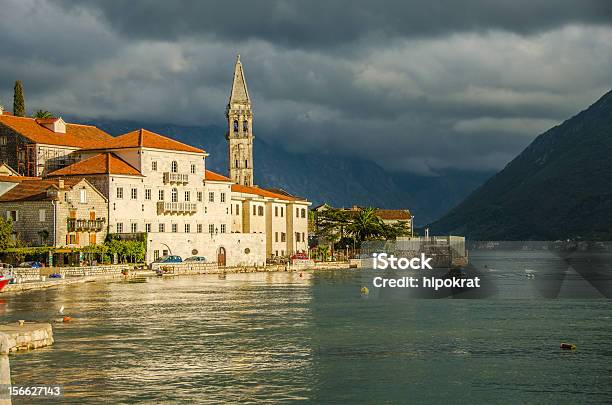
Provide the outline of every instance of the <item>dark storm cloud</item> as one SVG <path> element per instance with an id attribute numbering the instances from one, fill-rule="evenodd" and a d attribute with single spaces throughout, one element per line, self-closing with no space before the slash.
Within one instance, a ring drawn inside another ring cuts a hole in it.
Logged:
<path id="1" fill-rule="evenodd" d="M 570 23 L 605 24 L 612 22 L 612 2 L 601 0 L 515 0 L 501 1 L 479 0 L 445 1 L 417 0 L 333 0 L 288 1 L 276 0 L 245 0 L 212 2 L 199 0 L 183 1 L 118 0 L 104 1 L 89 0 L 78 4 L 97 10 L 116 29 L 131 38 L 135 37 L 162 40 L 174 40 L 186 37 L 205 37 L 236 41 L 258 39 L 297 48 L 323 48 L 371 37 L 383 38 L 436 36 L 475 30 L 499 29 L 525 34 L 544 31 Z M 60 0 L 66 9 L 75 9 L 74 2 Z"/>
<path id="2" fill-rule="evenodd" d="M 295 151 L 324 151 L 368 158 L 388 168 L 432 173 L 441 168 L 499 169 L 539 133 L 584 108 L 612 87 L 612 1 L 474 1 L 449 2 L 417 1 L 320 1 L 176 2 L 170 1 L 88 2 L 17 0 L 4 3 L 0 15 L 0 102 L 10 107 L 13 81 L 18 78 L 25 82 L 28 110 L 42 108 L 71 116 L 103 117 L 186 124 L 222 124 L 236 52 L 241 53 L 254 106 L 256 135 Z"/>

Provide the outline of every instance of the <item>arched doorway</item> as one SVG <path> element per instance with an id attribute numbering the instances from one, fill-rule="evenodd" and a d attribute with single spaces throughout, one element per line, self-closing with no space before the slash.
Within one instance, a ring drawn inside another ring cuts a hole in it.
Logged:
<path id="1" fill-rule="evenodd" d="M 226 265 L 226 251 L 224 247 L 220 247 L 218 253 L 218 257 L 217 262 L 219 267 L 225 267 Z"/>

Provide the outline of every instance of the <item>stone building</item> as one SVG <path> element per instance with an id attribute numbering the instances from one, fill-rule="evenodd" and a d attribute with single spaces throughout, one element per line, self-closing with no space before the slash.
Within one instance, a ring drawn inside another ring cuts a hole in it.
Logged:
<path id="1" fill-rule="evenodd" d="M 113 139 L 109 134 L 93 126 L 65 123 L 62 118 L 37 119 L 25 117 L 18 117 L 0 113 L 0 162 L 6 163 L 21 175 L 38 177 L 76 161 L 73 153 L 80 149 L 101 146 Z"/>
<path id="2" fill-rule="evenodd" d="M 229 177 L 234 183 L 249 186 L 253 186 L 254 182 L 253 169 L 253 114 L 249 95 L 242 65 L 238 54 L 235 66 L 232 86 L 229 100 L 226 111 L 226 116 L 228 124 L 228 130 L 226 136 L 228 143 L 228 161 Z"/>
<path id="3" fill-rule="evenodd" d="M 12 220 L 14 233 L 19 239 L 30 245 L 44 245 L 74 247 L 80 247 L 99 243 L 105 239 L 107 231 L 107 200 L 101 193 L 86 180 L 82 177 L 67 179 L 24 179 L 0 196 L 0 212 L 8 219 Z"/>
<path id="4" fill-rule="evenodd" d="M 63 123 L 62 119 L 39 120 L 0 115 L 0 161 L 19 167 L 16 174 L 42 176 L 37 182 L 64 182 L 64 187 L 86 180 L 87 187 L 95 188 L 103 199 L 98 202 L 104 205 L 105 232 L 127 237 L 146 234 L 147 246 L 146 261 L 150 262 L 164 255 L 199 256 L 228 265 L 264 265 L 266 258 L 307 251 L 307 210 L 310 203 L 302 198 L 253 186 L 253 144 L 251 103 L 239 57 L 236 62 L 231 93 L 226 115 L 229 129 L 227 134 L 229 178 L 206 169 L 207 152 L 143 128 L 113 137 L 94 127 Z M 4 198 L 25 182 L 7 178 L 3 182 L 0 172 L 0 195 L 5 190 Z M 54 242 L 61 243 L 64 236 L 58 229 L 64 226 L 60 217 L 53 232 Z M 83 235 L 67 235 L 70 244 L 82 244 Z M 32 227 L 40 226 L 33 217 L 28 219 Z M 22 150 L 28 150 L 24 158 L 20 157 Z M 63 220 L 68 221 L 71 214 L 67 212 Z M 18 205 L 23 202 L 7 201 Z M 102 241 L 97 233 L 95 240 Z"/>

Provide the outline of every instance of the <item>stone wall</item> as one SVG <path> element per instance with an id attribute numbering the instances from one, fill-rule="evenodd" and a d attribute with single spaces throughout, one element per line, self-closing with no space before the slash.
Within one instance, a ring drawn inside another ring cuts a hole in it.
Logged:
<path id="1" fill-rule="evenodd" d="M 34 349 L 51 345 L 54 341 L 52 328 L 51 324 L 45 323 L 26 323 L 20 324 L 19 322 L 7 325 L 0 325 L 0 354 L 7 354 L 10 352 Z"/>
<path id="2" fill-rule="evenodd" d="M 16 202 L 0 202 L 0 214 L 7 219 L 7 211 L 17 211 L 18 218 L 13 224 L 13 230 L 22 241 L 32 245 L 52 245 L 55 239 L 55 228 L 54 223 L 55 209 L 52 201 L 20 201 Z M 42 238 L 38 233 L 44 230 L 48 231 L 48 235 L 46 239 Z M 44 220 L 40 222 L 40 210 L 44 210 Z"/>

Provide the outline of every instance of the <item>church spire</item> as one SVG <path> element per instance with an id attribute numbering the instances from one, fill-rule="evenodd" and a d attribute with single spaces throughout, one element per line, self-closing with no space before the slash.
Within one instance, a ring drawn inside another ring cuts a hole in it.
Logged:
<path id="1" fill-rule="evenodd" d="M 237 54 L 231 91 L 229 100 L 226 111 L 226 116 L 228 124 L 228 130 L 225 137 L 228 141 L 228 162 L 229 176 L 231 180 L 238 184 L 250 186 L 254 185 L 253 172 L 253 129 L 252 125 L 253 113 L 251 107 L 251 103 L 247 88 L 242 64 L 240 60 L 240 55 Z"/>
<path id="2" fill-rule="evenodd" d="M 231 92 L 230 97 L 230 103 L 250 103 L 250 100 L 244 75 L 242 64 L 240 60 L 240 56 L 238 53 L 236 60 L 233 80 Z"/>

